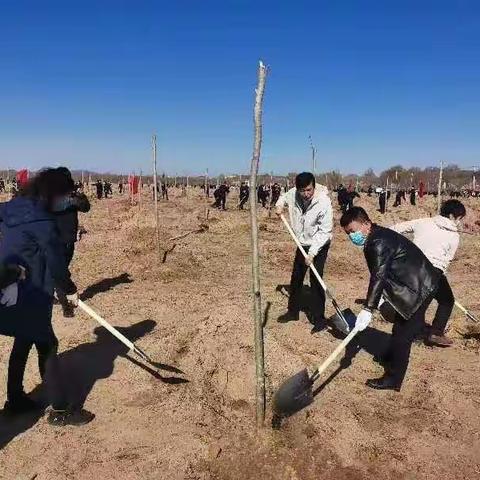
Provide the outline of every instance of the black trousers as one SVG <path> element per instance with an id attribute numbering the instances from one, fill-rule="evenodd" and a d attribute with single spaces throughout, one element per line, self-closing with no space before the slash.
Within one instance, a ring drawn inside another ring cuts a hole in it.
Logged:
<path id="1" fill-rule="evenodd" d="M 431 329 L 431 333 L 437 335 L 443 335 L 445 331 L 447 324 L 453 310 L 455 301 L 454 296 L 446 276 L 442 272 L 438 287 L 433 297 L 437 301 L 438 305 Z"/>
<path id="2" fill-rule="evenodd" d="M 289 311 L 296 314 L 300 311 L 300 303 L 301 293 L 305 276 L 309 268 L 306 264 L 302 253 L 297 249 L 294 262 L 290 285 L 290 292 L 288 308 Z M 325 293 L 312 271 L 310 271 L 310 282 L 315 304 L 315 315 L 319 317 L 323 317 L 325 313 Z M 323 246 L 314 259 L 313 263 L 319 274 L 323 276 L 324 269 L 330 245 L 330 242 Z M 304 247 L 305 251 L 308 253 L 310 247 Z"/>
<path id="3" fill-rule="evenodd" d="M 384 358 L 390 365 L 388 372 L 400 386 L 403 381 L 408 368 L 411 349 L 412 344 L 418 335 L 423 331 L 425 320 L 425 314 L 431 302 L 433 297 L 429 297 L 409 320 L 406 320 L 396 312 L 389 349 Z"/>
<path id="4" fill-rule="evenodd" d="M 226 196 L 221 196 L 217 197 L 215 202 L 214 207 L 217 208 L 221 209 L 226 210 Z"/>
<path id="5" fill-rule="evenodd" d="M 386 211 L 386 197 L 381 195 L 380 194 L 379 201 L 380 211 L 383 215 Z"/>
<path id="6" fill-rule="evenodd" d="M 30 351 L 35 344 L 38 354 L 38 364 L 41 377 L 47 388 L 49 401 L 53 408 L 57 410 L 65 410 L 68 404 L 57 354 L 58 342 L 56 338 L 52 336 L 51 340 L 43 342 L 36 342 L 20 338 L 15 338 L 10 356 L 8 368 L 7 393 L 7 397 L 10 402 L 14 402 L 24 394 L 23 382 L 26 365 Z"/>
<path id="7" fill-rule="evenodd" d="M 239 209 L 243 210 L 244 206 L 249 199 L 249 196 L 245 196 L 240 199 L 239 208 Z"/>

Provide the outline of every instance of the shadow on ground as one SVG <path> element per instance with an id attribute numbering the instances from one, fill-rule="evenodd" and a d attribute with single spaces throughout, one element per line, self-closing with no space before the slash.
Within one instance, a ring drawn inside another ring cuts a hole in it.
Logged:
<path id="1" fill-rule="evenodd" d="M 164 376 L 157 370 L 164 370 L 168 372 L 183 373 L 175 367 L 156 362 L 153 368 L 144 364 L 136 359 L 128 356 L 129 350 L 101 326 L 93 330 L 96 335 L 96 341 L 85 343 L 59 354 L 60 368 L 64 378 L 73 380 L 66 385 L 66 389 L 70 403 L 81 408 L 98 380 L 109 378 L 113 374 L 116 357 L 123 357 L 164 383 L 173 385 L 187 383 L 187 379 L 180 377 Z M 12 417 L 0 410 L 0 450 L 19 435 L 31 428 L 42 418 L 44 411 Z M 128 327 L 116 327 L 121 333 L 134 342 L 152 331 L 156 324 L 154 320 L 145 320 Z M 46 405 L 45 390 L 42 386 L 37 386 L 31 394 L 33 398 Z M 48 384 L 48 378 L 44 381 Z"/>

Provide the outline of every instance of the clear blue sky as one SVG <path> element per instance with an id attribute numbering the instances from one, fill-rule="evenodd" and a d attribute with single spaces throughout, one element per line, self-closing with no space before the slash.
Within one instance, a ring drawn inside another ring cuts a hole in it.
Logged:
<path id="1" fill-rule="evenodd" d="M 257 63 L 261 57 L 271 68 L 265 97 L 263 171 L 287 172 L 310 168 L 309 133 L 317 145 L 319 170 L 336 168 L 344 172 L 361 172 L 370 166 L 378 171 L 397 163 L 420 166 L 435 165 L 442 159 L 466 167 L 480 163 L 480 1 L 405 0 L 358 1 L 243 1 L 221 0 L 42 1 L 0 0 L 0 168 L 65 164 L 73 168 L 123 172 L 150 168 L 150 135 L 158 133 L 160 168 L 171 174 L 199 173 L 209 166 L 211 173 L 248 171 L 252 148 L 252 109 Z"/>

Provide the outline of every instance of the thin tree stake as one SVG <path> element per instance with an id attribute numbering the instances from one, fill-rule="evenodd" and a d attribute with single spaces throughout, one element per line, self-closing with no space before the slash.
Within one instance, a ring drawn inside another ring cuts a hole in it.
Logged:
<path id="1" fill-rule="evenodd" d="M 256 190 L 262 139 L 262 109 L 267 70 L 264 64 L 260 60 L 258 70 L 258 81 L 256 91 L 254 110 L 254 145 L 251 166 L 250 187 L 251 191 L 250 198 L 251 230 L 252 256 L 253 298 L 255 334 L 256 389 L 256 419 L 257 427 L 263 427 L 265 418 L 265 388 L 264 355 L 263 323 L 261 301 L 260 270 L 258 238 L 257 199 Z"/>
<path id="2" fill-rule="evenodd" d="M 158 206 L 157 178 L 157 154 L 156 135 L 153 135 L 152 138 L 153 164 L 153 172 L 154 194 L 154 207 L 155 221 L 156 239 L 156 243 L 159 256 L 161 256 L 160 241 L 159 223 Z"/>

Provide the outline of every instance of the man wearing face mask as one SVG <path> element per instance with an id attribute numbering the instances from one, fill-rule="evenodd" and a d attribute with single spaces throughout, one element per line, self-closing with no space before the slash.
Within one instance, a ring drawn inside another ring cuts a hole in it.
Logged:
<path id="1" fill-rule="evenodd" d="M 422 251 L 441 275 L 439 285 L 434 297 L 438 304 L 437 310 L 427 340 L 428 344 L 444 347 L 452 346 L 453 342 L 443 334 L 454 306 L 455 301 L 454 296 L 445 273 L 457 250 L 460 240 L 458 229 L 467 212 L 460 200 L 452 199 L 444 202 L 441 206 L 440 215 L 405 222 L 389 227 L 395 231 L 402 234 L 412 233 L 414 242 Z"/>
<path id="2" fill-rule="evenodd" d="M 366 385 L 376 389 L 389 389 L 399 391 L 408 367 L 411 345 L 418 334 L 422 331 L 425 319 L 425 314 L 438 288 L 441 274 L 415 244 L 399 233 L 372 223 L 365 210 L 359 207 L 353 207 L 342 216 L 340 222 L 353 244 L 364 248 L 364 253 L 370 273 L 370 280 L 364 308 L 358 316 L 356 325 L 361 330 L 365 330 L 371 321 L 373 310 L 377 309 L 382 295 L 396 310 L 389 349 L 385 357 L 385 374 L 381 378 L 368 380 Z"/>
<path id="3" fill-rule="evenodd" d="M 308 254 L 307 261 L 297 248 L 291 279 L 288 312 L 278 319 L 283 322 L 299 319 L 301 289 L 306 273 L 310 265 L 314 265 L 322 276 L 332 236 L 333 222 L 332 205 L 326 188 L 322 186 L 316 186 L 314 174 L 305 172 L 298 175 L 295 181 L 296 187 L 281 196 L 276 205 L 276 212 L 279 216 L 283 214 L 284 208 L 288 206 L 291 226 L 300 242 Z M 315 277 L 311 271 L 310 281 L 315 303 L 314 322 L 323 320 L 325 311 L 325 293 Z"/>

